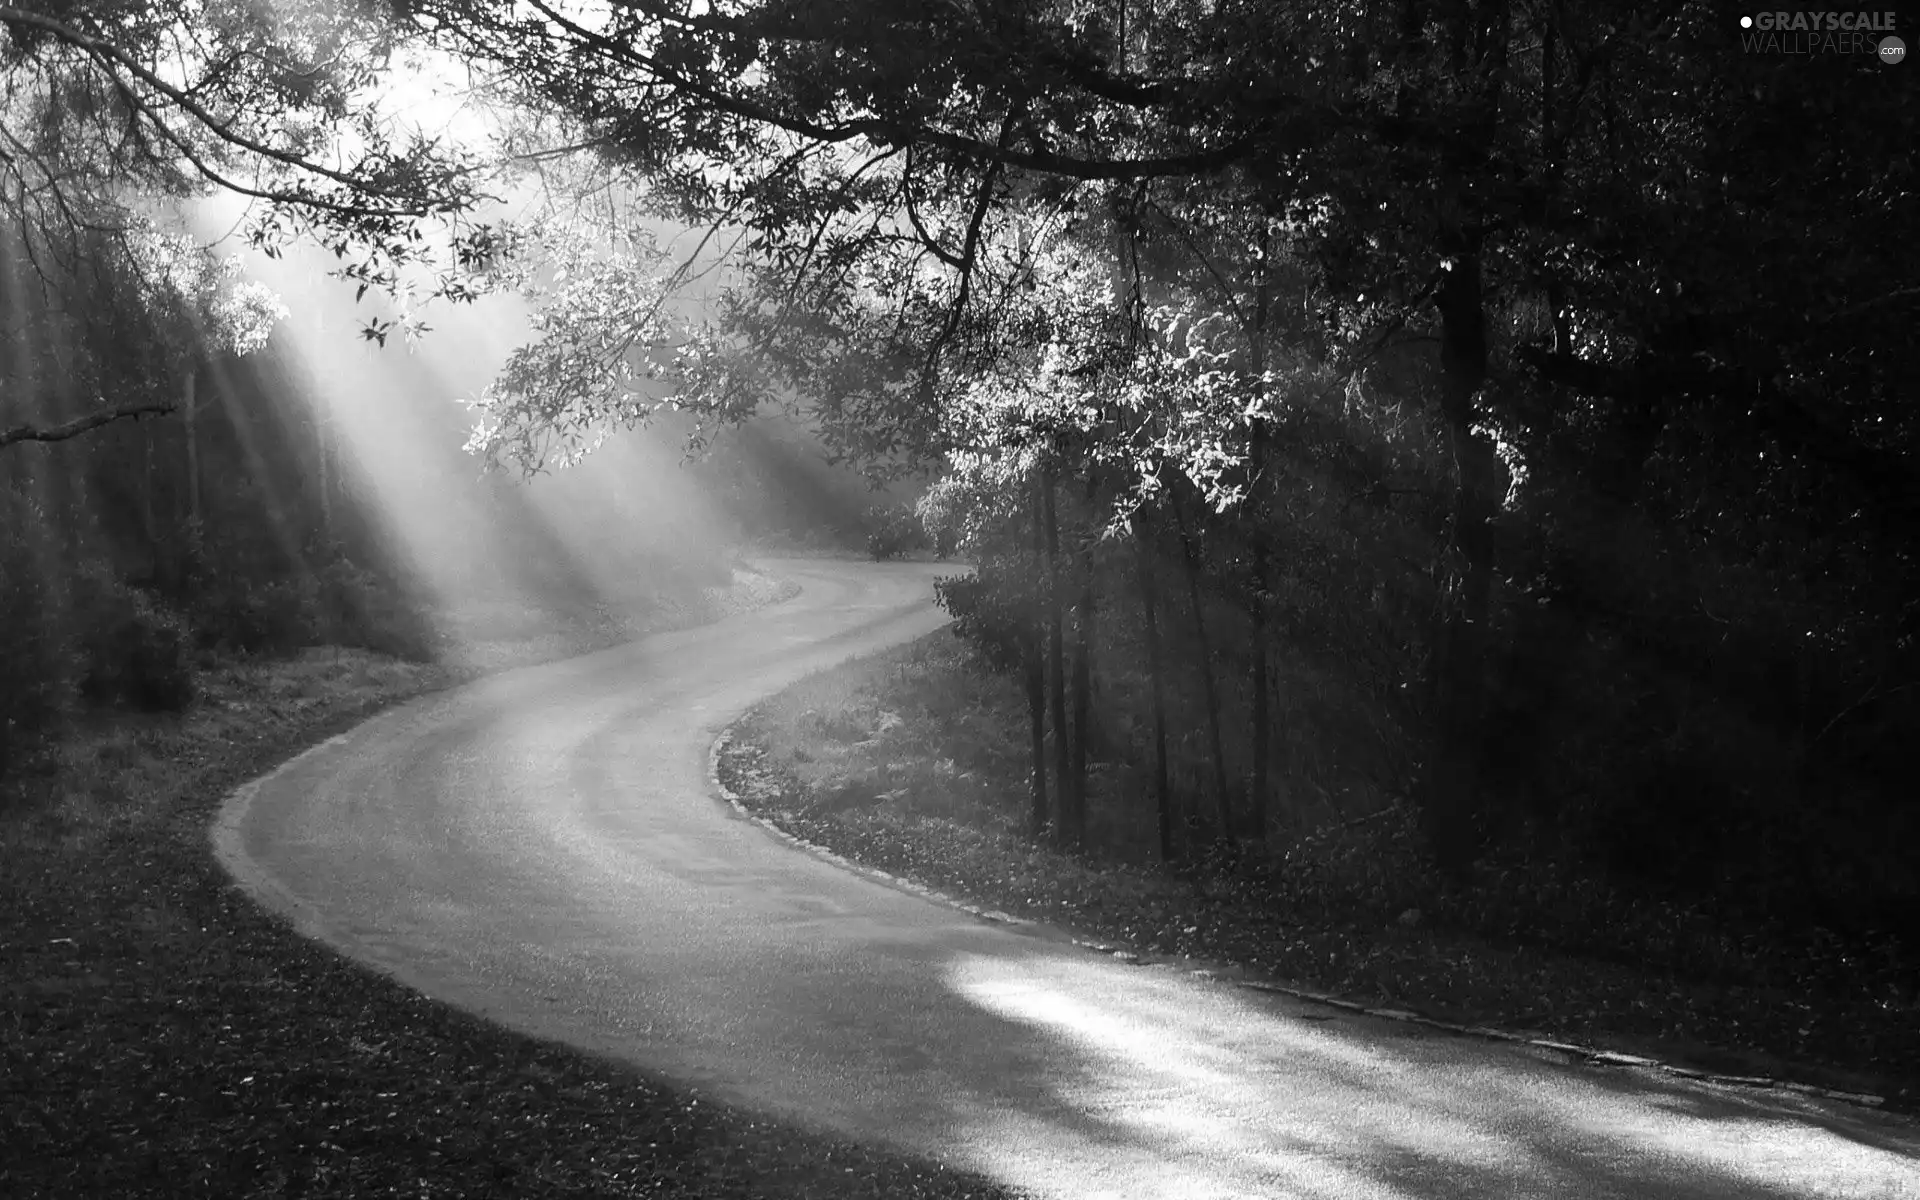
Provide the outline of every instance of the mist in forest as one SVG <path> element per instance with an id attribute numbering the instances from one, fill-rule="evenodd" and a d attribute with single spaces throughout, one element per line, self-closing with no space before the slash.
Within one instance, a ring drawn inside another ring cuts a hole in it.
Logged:
<path id="1" fill-rule="evenodd" d="M 376 297 L 355 298 L 353 286 L 327 275 L 331 260 L 320 250 L 296 246 L 279 259 L 249 256 L 247 274 L 277 292 L 290 314 L 275 331 L 268 351 L 271 403 L 327 445 L 326 468 L 337 474 L 332 484 L 364 509 L 418 596 L 443 610 L 484 597 L 567 611 L 586 605 L 628 603 L 664 588 L 723 581 L 734 558 L 766 548 L 831 548 L 856 544 L 867 509 L 878 501 L 855 472 L 832 464 L 804 421 L 772 411 L 742 427 L 698 430 L 691 418 L 669 412 L 643 427 L 617 432 L 580 462 L 529 476 L 487 464 L 464 448 L 477 417 L 468 402 L 482 394 L 512 350 L 528 336 L 528 303 L 515 295 L 490 295 L 466 305 L 439 304 L 425 315 L 429 330 L 410 342 L 393 335 L 384 345 L 364 334 L 368 320 L 388 312 Z"/>

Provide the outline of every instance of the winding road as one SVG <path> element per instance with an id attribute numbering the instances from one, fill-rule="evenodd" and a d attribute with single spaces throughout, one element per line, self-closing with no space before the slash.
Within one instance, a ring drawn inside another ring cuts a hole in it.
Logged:
<path id="1" fill-rule="evenodd" d="M 1166 966 L 1130 966 L 1038 930 L 992 923 L 858 874 L 785 843 L 716 798 L 708 774 L 709 744 L 745 706 L 815 669 L 939 629 L 928 564 L 769 563 L 804 586 L 798 597 L 773 607 L 564 662 L 510 672 L 392 709 L 233 794 L 214 832 L 221 861 L 252 894 L 312 935 L 422 991 L 527 1032 L 629 1061 L 713 1095 L 834 1131 L 883 1140 L 1051 1197 L 1343 1197 L 1920 1198 L 1920 1129 L 1900 1118 L 1783 1093 L 1715 1087 L 1639 1070 L 1582 1066 L 1543 1050 L 1452 1035 L 1235 987 Z"/>

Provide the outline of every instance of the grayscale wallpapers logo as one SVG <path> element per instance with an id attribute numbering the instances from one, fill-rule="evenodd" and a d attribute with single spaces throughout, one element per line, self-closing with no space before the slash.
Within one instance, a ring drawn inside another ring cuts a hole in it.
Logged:
<path id="1" fill-rule="evenodd" d="M 1740 17 L 1742 48 L 1749 53 L 1800 55 L 1860 54 L 1873 56 L 1886 65 L 1903 62 L 1906 52 L 1905 42 L 1894 33 L 1896 13 L 1889 11 L 1768 11 Z"/>

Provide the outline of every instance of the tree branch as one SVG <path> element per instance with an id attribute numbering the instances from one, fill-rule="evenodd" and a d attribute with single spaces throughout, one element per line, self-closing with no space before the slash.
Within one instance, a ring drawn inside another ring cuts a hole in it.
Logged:
<path id="1" fill-rule="evenodd" d="M 1888 293 L 1857 303 L 1847 307 L 1810 318 L 1814 324 L 1826 324 L 1855 315 L 1884 304 L 1893 303 L 1906 299 L 1920 297 L 1920 286 L 1897 289 Z"/>
<path id="2" fill-rule="evenodd" d="M 941 261 L 951 267 L 962 268 L 964 263 L 960 257 L 946 250 L 927 229 L 919 216 L 914 201 L 912 187 L 912 147 L 910 143 L 906 148 L 907 154 L 902 173 L 901 187 L 905 210 L 912 226 L 925 248 Z"/>
<path id="3" fill-rule="evenodd" d="M 94 429 L 123 419 L 170 413 L 176 410 L 177 402 L 169 400 L 131 402 L 92 411 L 58 425 L 41 427 L 30 424 L 23 424 L 0 430 L 0 447 L 26 441 L 53 442 L 71 439 Z"/>
<path id="4" fill-rule="evenodd" d="M 203 174 L 218 185 L 261 198 L 290 199 L 346 212 L 356 210 L 305 196 L 284 197 L 238 187 L 211 171 L 186 145 L 178 133 L 168 128 L 145 99 L 137 95 L 120 75 L 120 70 L 152 89 L 220 141 L 265 160 L 322 178 L 358 193 L 390 202 L 384 210 L 368 206 L 369 211 L 399 216 L 423 215 L 440 210 L 445 201 L 424 201 L 404 187 L 384 185 L 247 136 L 203 106 L 186 89 L 173 85 L 112 42 L 55 19 L 10 6 L 0 6 L 0 25 L 16 25 L 39 30 L 88 54 L 107 72 L 131 107 L 149 120 Z"/>
<path id="5" fill-rule="evenodd" d="M 596 31 L 562 13 L 546 0 L 526 0 L 527 4 L 570 37 L 616 62 L 638 69 L 654 81 L 708 103 L 728 115 L 824 142 L 838 143 L 863 138 L 883 147 L 914 143 L 943 149 L 988 166 L 1023 168 L 1045 174 L 1090 180 L 1126 180 L 1214 173 L 1237 163 L 1255 147 L 1253 138 L 1239 137 L 1215 148 L 1153 158 L 1085 158 L 1046 151 L 1029 152 L 1014 150 L 1004 135 L 997 143 L 915 122 L 869 117 L 826 123 L 789 112 L 698 79 L 625 42 Z"/>
<path id="6" fill-rule="evenodd" d="M 927 353 L 927 365 L 930 370 L 937 363 L 948 342 L 956 331 L 970 299 L 972 279 L 984 220 L 990 207 L 1001 170 L 999 162 L 992 162 L 986 170 L 966 233 L 958 269 L 960 273 L 958 294 L 939 335 Z M 1004 146 L 1010 139 L 1020 114 L 1019 108 L 1010 109 L 1003 120 L 999 142 Z"/>

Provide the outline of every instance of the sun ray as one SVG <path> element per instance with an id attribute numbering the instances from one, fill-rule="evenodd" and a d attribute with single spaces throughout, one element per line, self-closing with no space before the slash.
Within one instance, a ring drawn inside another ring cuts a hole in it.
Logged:
<path id="1" fill-rule="evenodd" d="M 437 615 L 454 657 L 484 658 L 486 645 L 516 636 L 537 636 L 554 624 L 619 621 L 684 598 L 701 583 L 723 581 L 731 555 L 727 524 L 684 459 L 677 431 L 641 429 L 614 436 L 581 464 L 528 481 L 491 473 L 464 449 L 473 419 L 465 401 L 482 393 L 514 346 L 530 335 L 525 302 L 508 295 L 433 312 L 430 330 L 413 342 L 381 346 L 358 335 L 368 317 L 389 315 L 378 301 L 327 275 L 330 261 L 318 250 L 295 245 L 276 260 L 249 259 L 247 274 L 276 291 L 293 314 L 275 331 L 270 354 L 278 369 L 257 372 L 264 395 L 251 400 L 279 407 L 284 421 L 314 424 L 333 447 L 339 495 L 379 532 L 415 596 Z"/>

